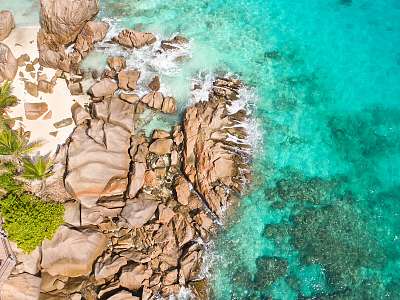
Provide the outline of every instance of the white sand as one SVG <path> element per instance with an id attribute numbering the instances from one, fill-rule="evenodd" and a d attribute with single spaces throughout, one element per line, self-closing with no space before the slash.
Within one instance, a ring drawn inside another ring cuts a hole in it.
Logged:
<path id="1" fill-rule="evenodd" d="M 19 104 L 8 111 L 11 118 L 21 118 L 21 121 L 17 121 L 14 128 L 22 127 L 26 131 L 31 132 L 30 141 L 42 141 L 42 145 L 37 151 L 42 155 L 50 153 L 54 153 L 58 145 L 64 143 L 71 133 L 75 125 L 74 124 L 58 129 L 53 126 L 54 123 L 71 117 L 71 107 L 76 100 L 82 104 L 89 102 L 89 96 L 72 96 L 64 79 L 58 79 L 53 94 L 47 94 L 40 92 L 37 98 L 32 96 L 25 91 L 24 82 L 19 74 L 22 71 L 26 79 L 36 84 L 36 77 L 32 78 L 30 73 L 25 72 L 25 66 L 19 68 L 16 78 L 13 83 L 13 89 L 12 93 L 19 99 Z M 23 54 L 29 54 L 31 61 L 39 57 L 36 42 L 36 38 L 39 27 L 20 27 L 13 30 L 11 34 L 3 43 L 7 44 L 11 49 L 16 58 Z M 53 117 L 47 120 L 42 119 L 47 113 L 43 114 L 38 120 L 27 120 L 25 116 L 24 103 L 36 103 L 39 102 L 46 102 Z M 41 74 L 46 74 L 49 82 L 55 73 L 54 69 L 44 68 Z M 35 68 L 36 74 L 39 68 L 39 64 L 35 64 Z M 52 132 L 58 132 L 55 137 L 49 134 Z"/>

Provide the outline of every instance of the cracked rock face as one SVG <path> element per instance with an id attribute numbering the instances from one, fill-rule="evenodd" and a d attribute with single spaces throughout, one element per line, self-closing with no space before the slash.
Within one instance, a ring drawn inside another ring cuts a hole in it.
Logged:
<path id="1" fill-rule="evenodd" d="M 105 236 L 101 233 L 90 229 L 77 231 L 62 225 L 51 241 L 45 240 L 42 247 L 42 260 L 41 264 L 42 270 L 53 276 L 62 275 L 60 276 L 77 277 L 87 275 L 92 271 L 92 266 L 97 257 L 102 253 L 107 241 Z"/>
<path id="2" fill-rule="evenodd" d="M 80 73 L 80 68 L 79 64 L 94 48 L 94 44 L 104 39 L 110 26 L 106 22 L 96 21 L 92 21 L 98 13 L 99 9 L 99 5 L 98 0 L 41 0 L 40 14 L 41 28 L 38 34 L 37 42 L 39 51 L 39 63 L 44 66 L 62 70 L 66 72 Z M 66 53 L 66 47 L 75 42 L 72 52 Z"/>
<path id="3" fill-rule="evenodd" d="M 215 82 L 209 101 L 198 103 L 187 110 L 184 121 L 185 146 L 184 153 L 184 170 L 189 179 L 195 187 L 204 197 L 210 209 L 220 217 L 223 217 L 223 208 L 231 203 L 233 192 L 241 192 L 247 180 L 249 172 L 246 162 L 249 156 L 247 151 L 248 145 L 239 142 L 248 136 L 244 127 L 236 126 L 247 120 L 246 111 L 238 111 L 234 113 L 229 113 L 229 108 L 239 95 L 240 82 L 221 79 Z"/>
<path id="4" fill-rule="evenodd" d="M 99 5 L 98 0 L 40 0 L 41 10 L 41 27 L 45 30 L 46 34 L 50 34 L 53 35 L 54 39 L 58 44 L 63 45 L 68 44 L 75 41 L 78 35 L 84 27 L 87 22 L 92 20 L 98 13 L 99 9 Z"/>
<path id="5" fill-rule="evenodd" d="M 94 206 L 99 199 L 103 197 L 110 197 L 123 194 L 127 189 L 130 160 L 129 153 L 131 133 L 133 129 L 133 109 L 132 105 L 115 97 L 114 98 L 94 104 L 93 114 L 93 118 L 85 121 L 76 128 L 71 136 L 67 154 L 67 166 L 65 184 L 68 192 L 85 206 L 90 207 Z M 74 115 L 74 119 L 79 118 Z"/>
<path id="6" fill-rule="evenodd" d="M 248 172 L 245 162 L 249 154 L 245 141 L 247 134 L 241 124 L 248 118 L 243 111 L 232 112 L 231 105 L 237 99 L 240 83 L 231 79 L 220 79 L 215 82 L 209 101 L 196 104 L 187 110 L 182 127 L 178 125 L 170 130 L 156 130 L 148 137 L 142 131 L 135 132 L 137 119 L 136 105 L 123 100 L 118 96 L 107 95 L 101 98 L 94 98 L 88 110 L 77 104 L 71 107 L 76 128 L 65 145 L 65 187 L 75 201 L 66 202 L 66 221 L 69 225 L 62 226 L 52 241 L 45 241 L 42 246 L 42 256 L 40 264 L 41 296 L 58 299 L 75 296 L 87 299 L 153 299 L 159 297 L 167 298 L 178 293 L 182 287 L 190 287 L 198 280 L 202 280 L 201 273 L 204 245 L 216 232 L 218 220 L 223 217 L 223 208 L 234 202 L 234 195 L 242 191 L 246 183 Z"/>

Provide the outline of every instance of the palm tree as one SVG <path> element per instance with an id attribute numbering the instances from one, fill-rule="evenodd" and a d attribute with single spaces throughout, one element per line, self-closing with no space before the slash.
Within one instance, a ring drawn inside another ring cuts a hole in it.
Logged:
<path id="1" fill-rule="evenodd" d="M 2 126 L 4 127 L 0 129 L 0 158 L 5 161 L 9 161 L 14 163 L 20 165 L 21 158 L 32 151 L 36 148 L 40 146 L 40 142 L 29 143 L 28 139 L 26 138 L 22 129 L 17 130 L 13 130 L 6 126 Z"/>
<path id="2" fill-rule="evenodd" d="M 16 97 L 12 95 L 11 94 L 11 90 L 12 90 L 10 81 L 5 81 L 0 87 L 0 112 L 3 113 L 4 113 L 5 109 L 8 107 L 16 105 L 18 101 Z"/>
<path id="3" fill-rule="evenodd" d="M 39 156 L 33 159 L 27 157 L 22 159 L 24 171 L 22 177 L 31 181 L 36 181 L 40 182 L 40 191 L 43 191 L 46 185 L 46 179 L 53 175 L 52 168 L 53 170 L 53 163 L 48 156 Z"/>
<path id="4" fill-rule="evenodd" d="M 6 114 L 6 110 L 8 107 L 16 105 L 18 101 L 16 97 L 11 95 L 11 90 L 12 90 L 10 81 L 5 81 L 0 87 L 0 126 L 6 126 L 10 124 L 10 120 L 8 119 Z"/>

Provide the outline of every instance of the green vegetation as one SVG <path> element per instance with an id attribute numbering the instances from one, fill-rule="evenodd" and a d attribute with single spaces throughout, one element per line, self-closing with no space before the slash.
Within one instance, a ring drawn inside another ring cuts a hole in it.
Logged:
<path id="1" fill-rule="evenodd" d="M 9 172 L 4 172 L 0 173 L 0 194 L 6 194 L 10 192 L 21 190 L 23 189 L 22 184 L 18 182 L 14 179 L 14 174 Z"/>
<path id="2" fill-rule="evenodd" d="M 62 204 L 52 203 L 47 203 L 35 196 L 26 192 L 10 192 L 0 203 L 1 214 L 5 222 L 4 227 L 10 239 L 16 242 L 19 248 L 28 253 L 34 250 L 37 246 L 41 244 L 44 239 L 51 239 L 55 233 L 59 226 L 63 224 L 63 220 L 64 208 Z"/>
<path id="3" fill-rule="evenodd" d="M 9 124 L 12 124 L 12 120 L 8 119 L 6 108 L 17 104 L 17 99 L 11 95 L 11 82 L 5 82 L 0 88 L 0 199 L 0 214 L 4 221 L 3 227 L 6 231 L 10 240 L 16 242 L 19 248 L 28 253 L 32 251 L 46 239 L 51 239 L 59 226 L 63 223 L 64 208 L 62 204 L 44 201 L 38 197 L 27 191 L 27 188 L 22 181 L 16 180 L 21 177 L 31 180 L 41 180 L 43 188 L 45 179 L 52 175 L 51 170 L 53 165 L 47 157 L 39 157 L 35 159 L 31 159 L 26 156 L 40 144 L 38 143 L 30 143 L 23 130 L 12 130 Z"/>
<path id="4" fill-rule="evenodd" d="M 24 170 L 23 177 L 30 180 L 44 180 L 49 177 L 53 174 L 52 171 L 53 164 L 49 158 L 40 156 L 41 157 L 35 158 L 37 159 L 25 158 L 21 161 L 23 161 Z"/>
<path id="5" fill-rule="evenodd" d="M 19 160 L 25 155 L 32 151 L 40 145 L 40 142 L 33 143 L 29 143 L 22 130 L 13 130 L 6 127 L 0 130 L 0 155 L 8 157 L 12 160 Z"/>
<path id="6" fill-rule="evenodd" d="M 11 95 L 11 82 L 7 81 L 1 86 L 0 87 L 0 113 L 2 114 L 4 113 L 6 108 L 12 106 L 16 105 L 18 101 L 16 97 Z"/>

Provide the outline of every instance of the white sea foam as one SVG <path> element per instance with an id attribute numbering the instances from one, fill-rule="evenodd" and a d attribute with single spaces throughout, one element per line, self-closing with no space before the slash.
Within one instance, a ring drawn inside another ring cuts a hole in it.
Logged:
<path id="1" fill-rule="evenodd" d="M 209 72 L 205 73 L 198 73 L 197 76 L 192 79 L 192 86 L 194 87 L 191 92 L 191 98 L 188 104 L 190 105 L 203 101 L 208 101 L 210 92 L 211 92 L 215 76 L 212 72 Z"/>

